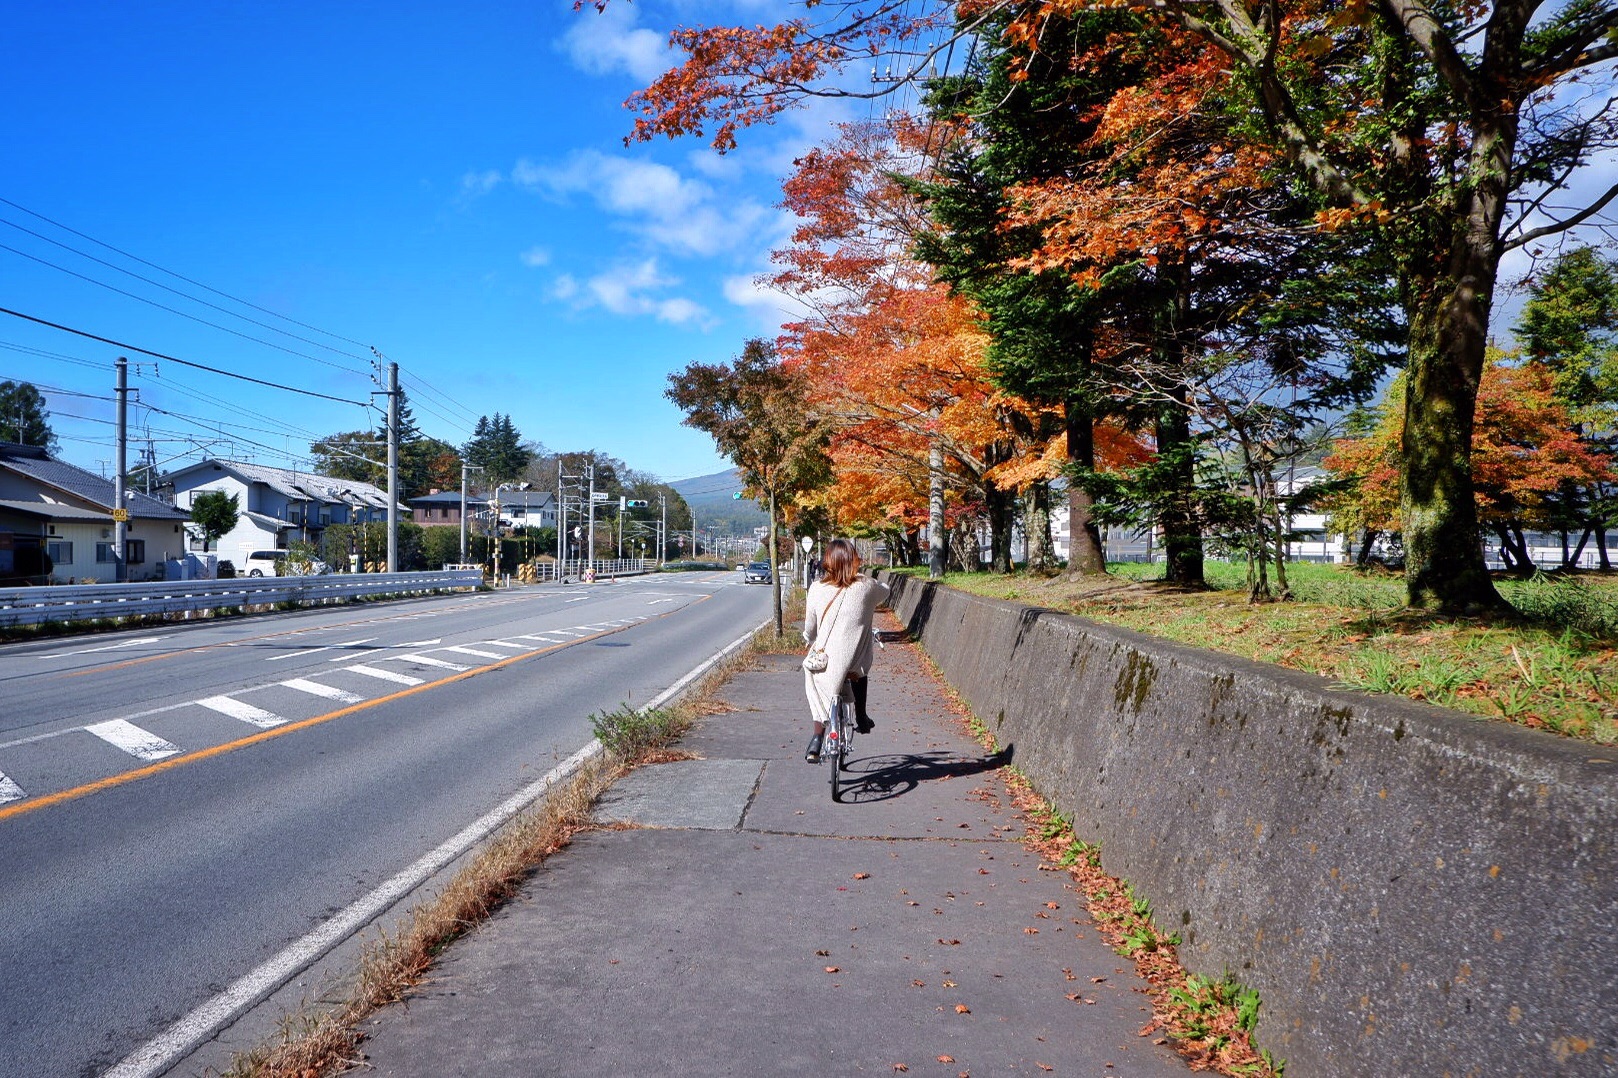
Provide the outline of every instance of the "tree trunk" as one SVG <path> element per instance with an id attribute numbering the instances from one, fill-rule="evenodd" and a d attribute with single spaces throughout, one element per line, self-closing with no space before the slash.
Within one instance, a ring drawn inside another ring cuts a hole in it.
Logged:
<path id="1" fill-rule="evenodd" d="M 1477 395 L 1488 342 L 1488 324 L 1500 253 L 1498 239 L 1510 174 L 1517 120 L 1505 102 L 1480 110 L 1473 138 L 1465 198 L 1466 218 L 1447 235 L 1447 251 L 1407 251 L 1405 282 L 1410 336 L 1404 431 L 1401 452 L 1401 510 L 1408 604 L 1455 614 L 1505 608 L 1489 576 L 1484 559 L 1471 472 L 1471 448 Z"/>
<path id="2" fill-rule="evenodd" d="M 1190 429 L 1188 409 L 1179 402 L 1161 409 L 1156 424 L 1157 451 L 1161 455 L 1170 458 L 1174 473 L 1173 489 L 1166 492 L 1159 513 L 1159 522 L 1163 530 L 1166 565 L 1164 580 L 1190 587 L 1205 587 L 1203 543 L 1191 505 L 1195 487 L 1195 456 Z"/>
<path id="3" fill-rule="evenodd" d="M 1053 555 L 1050 522 L 1051 488 L 1046 481 L 1041 480 L 1033 483 L 1028 494 L 1025 521 L 1025 534 L 1027 546 L 1027 567 L 1031 572 L 1048 573 L 1052 571 L 1054 559 Z"/>
<path id="4" fill-rule="evenodd" d="M 1089 493 L 1076 484 L 1070 484 L 1067 491 L 1070 541 L 1069 572 L 1077 576 L 1093 576 L 1106 574 L 1105 552 L 1101 534 L 1093 516 L 1093 499 Z M 1077 401 L 1068 401 L 1065 411 L 1067 457 L 1071 463 L 1087 468 L 1094 468 L 1094 420 L 1089 409 Z"/>
<path id="5" fill-rule="evenodd" d="M 935 437 L 929 452 L 929 474 L 928 557 L 929 579 L 939 579 L 944 575 L 947 552 L 945 530 L 944 453 L 942 443 Z"/>
<path id="6" fill-rule="evenodd" d="M 991 483 L 985 483 L 986 514 L 990 532 L 991 572 L 1008 575 L 1013 570 L 1011 544 L 1014 516 L 1014 494 Z"/>
<path id="7" fill-rule="evenodd" d="M 775 490 L 771 488 L 769 492 L 769 514 L 768 529 L 769 545 L 768 556 L 773 596 L 773 614 L 775 635 L 779 638 L 784 632 L 782 597 L 778 559 L 777 503 Z"/>

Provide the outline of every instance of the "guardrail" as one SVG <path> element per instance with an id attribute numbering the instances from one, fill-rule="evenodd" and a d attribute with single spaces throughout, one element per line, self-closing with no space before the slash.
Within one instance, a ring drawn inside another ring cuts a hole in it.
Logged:
<path id="1" fill-rule="evenodd" d="M 301 605 L 379 595 L 413 594 L 481 586 L 483 579 L 481 569 L 379 574 L 339 574 L 202 581 L 162 581 L 127 584 L 96 584 L 0 589 L 0 628 L 60 621 L 88 621 L 195 612 L 213 609 L 293 603 Z"/>

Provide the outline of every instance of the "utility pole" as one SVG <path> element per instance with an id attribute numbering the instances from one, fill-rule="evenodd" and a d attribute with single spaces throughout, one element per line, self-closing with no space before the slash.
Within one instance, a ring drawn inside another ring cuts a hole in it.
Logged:
<path id="1" fill-rule="evenodd" d="M 665 563 L 667 524 L 667 516 L 666 493 L 660 493 L 660 507 L 661 511 L 658 538 L 658 565 L 661 569 Z"/>
<path id="2" fill-rule="evenodd" d="M 127 431 L 128 359 L 120 355 L 115 362 L 116 380 L 116 456 L 114 480 L 114 504 L 112 514 L 114 522 L 114 538 L 115 582 L 122 583 L 127 581 L 127 566 L 125 555 L 128 510 L 126 502 L 125 477 L 127 462 Z"/>
<path id="3" fill-rule="evenodd" d="M 460 564 L 467 565 L 468 551 L 468 521 L 467 516 L 468 476 L 469 471 L 483 471 L 483 467 L 470 465 L 463 461 L 462 468 L 460 515 Z"/>
<path id="4" fill-rule="evenodd" d="M 588 505 L 588 528 L 587 547 L 589 568 L 593 568 L 593 564 L 595 560 L 594 526 L 595 510 L 594 463 L 592 459 L 587 466 L 587 473 L 589 482 Z"/>
<path id="5" fill-rule="evenodd" d="M 398 364 L 390 361 L 388 365 L 388 443 L 387 458 L 389 506 L 388 515 L 387 572 L 397 573 L 398 506 L 399 496 L 398 485 L 399 397 Z"/>
<path id="6" fill-rule="evenodd" d="M 558 453 L 557 458 L 558 481 L 557 498 L 557 524 L 556 528 L 557 544 L 557 583 L 565 582 L 566 571 L 567 543 L 565 488 L 565 468 L 562 456 Z"/>

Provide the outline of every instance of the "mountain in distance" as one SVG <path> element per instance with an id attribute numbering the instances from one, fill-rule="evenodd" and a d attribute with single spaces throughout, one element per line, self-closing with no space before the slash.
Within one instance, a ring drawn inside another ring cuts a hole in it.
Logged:
<path id="1" fill-rule="evenodd" d="M 755 528 L 767 525 L 769 516 L 756 502 L 744 496 L 738 500 L 735 496 L 743 487 L 735 468 L 720 472 L 676 481 L 669 484 L 686 502 L 695 515 L 698 528 L 704 531 L 712 529 L 723 535 L 748 537 L 752 535 Z"/>

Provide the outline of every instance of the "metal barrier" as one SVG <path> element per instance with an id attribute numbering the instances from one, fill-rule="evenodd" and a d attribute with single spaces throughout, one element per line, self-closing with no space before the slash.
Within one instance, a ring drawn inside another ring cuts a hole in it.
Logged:
<path id="1" fill-rule="evenodd" d="M 0 628 L 60 621 L 84 621 L 185 613 L 214 609 L 292 603 L 300 605 L 380 595 L 417 594 L 436 591 L 479 587 L 483 581 L 481 569 L 383 574 L 334 574 L 311 576 L 247 578 L 207 581 L 162 581 L 131 584 L 98 584 L 0 589 Z"/>

